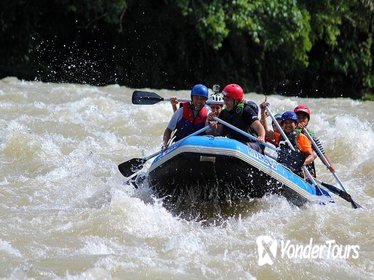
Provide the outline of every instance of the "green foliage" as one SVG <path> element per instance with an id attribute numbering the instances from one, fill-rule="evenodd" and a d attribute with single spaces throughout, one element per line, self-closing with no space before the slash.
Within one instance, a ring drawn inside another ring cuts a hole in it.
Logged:
<path id="1" fill-rule="evenodd" d="M 100 64 L 100 69 L 87 75 L 95 75 L 92 80 L 99 79 L 103 84 L 114 79 L 135 87 L 140 86 L 175 87 L 184 88 L 198 81 L 210 83 L 232 81 L 240 83 L 247 89 L 268 92 L 272 92 L 281 84 L 291 85 L 293 94 L 301 92 L 315 96 L 350 96 L 359 99 L 364 92 L 371 94 L 374 86 L 373 51 L 374 0 L 174 0 L 66 0 L 62 1 L 50 0 L 2 0 L 0 4 L 0 75 L 17 74 L 18 69 L 31 69 L 29 76 L 33 76 L 35 71 L 45 73 L 47 81 L 51 76 L 47 73 L 56 72 L 56 80 L 79 82 L 80 71 L 62 70 L 65 61 L 72 65 Z M 63 75 L 67 71 L 67 78 Z"/>
<path id="2" fill-rule="evenodd" d="M 311 19 L 312 25 L 312 40 L 314 47 L 312 61 L 311 69 L 319 69 L 321 73 L 325 73 L 329 76 L 330 84 L 335 86 L 340 79 L 343 84 L 347 82 L 356 86 L 353 90 L 360 90 L 363 88 L 372 89 L 374 84 L 373 55 L 373 21 L 374 7 L 373 2 L 364 0 L 362 1 L 349 0 L 341 1 L 306 1 L 305 5 L 312 15 Z"/>
<path id="3" fill-rule="evenodd" d="M 65 1 L 66 9 L 70 14 L 78 15 L 82 19 L 88 24 L 92 24 L 92 23 L 102 19 L 107 23 L 114 24 L 118 24 L 120 19 L 120 15 L 122 11 L 127 8 L 127 0 L 113 0 L 109 1 L 103 0 L 71 0 L 69 1 Z"/>
<path id="4" fill-rule="evenodd" d="M 214 1 L 211 5 L 204 5 L 203 11 L 205 12 L 205 17 L 201 18 L 201 24 L 198 24 L 198 31 L 202 38 L 206 40 L 211 41 L 213 48 L 218 49 L 222 46 L 223 41 L 227 36 L 229 32 L 225 23 L 225 12 L 220 4 Z"/>
<path id="5" fill-rule="evenodd" d="M 363 100 L 366 101 L 374 101 L 374 94 L 367 94 L 363 96 Z"/>
<path id="6" fill-rule="evenodd" d="M 320 81 L 310 81 L 321 85 L 329 91 L 337 92 L 347 83 L 356 84 L 357 92 L 362 88 L 373 88 L 374 81 L 373 72 L 373 24 L 374 5 L 371 0 L 329 0 L 325 1 L 305 0 L 298 1 L 294 0 L 279 1 L 275 0 L 238 0 L 228 1 L 220 0 L 198 1 L 176 0 L 184 15 L 192 19 L 201 38 L 209 45 L 215 49 L 220 49 L 225 42 L 232 40 L 233 36 L 248 39 L 247 47 L 256 48 L 257 56 L 252 62 L 259 72 L 263 72 L 262 64 L 269 61 L 273 64 L 266 73 L 260 73 L 259 83 L 266 76 L 271 74 L 274 80 L 293 75 L 295 80 L 303 79 L 303 73 L 310 73 L 311 77 L 319 77 Z M 243 46 L 230 44 L 232 51 L 246 55 Z M 272 69 L 275 65 L 278 70 L 278 74 Z"/>
<path id="7" fill-rule="evenodd" d="M 235 34 L 241 36 L 247 36 L 258 46 L 265 51 L 276 51 L 283 47 L 291 48 L 291 54 L 294 59 L 307 65 L 307 53 L 312 47 L 309 37 L 310 29 L 309 15 L 306 10 L 298 7 L 296 1 L 292 0 L 287 0 L 281 1 L 271 0 L 253 1 L 247 0 L 225 1 L 216 0 L 206 1 L 191 1 L 181 0 L 176 2 L 182 10 L 183 14 L 192 17 L 197 24 L 197 29 L 201 37 L 209 43 L 213 48 L 217 49 L 221 48 L 224 41 L 230 34 Z"/>
<path id="8" fill-rule="evenodd" d="M 314 43 L 317 41 L 323 41 L 330 46 L 333 47 L 337 45 L 338 36 L 339 36 L 341 32 L 340 28 L 342 23 L 342 16 L 348 12 L 348 8 L 345 1 L 304 1 L 305 5 L 312 15 L 312 23 L 313 31 L 311 34 L 311 38 Z"/>

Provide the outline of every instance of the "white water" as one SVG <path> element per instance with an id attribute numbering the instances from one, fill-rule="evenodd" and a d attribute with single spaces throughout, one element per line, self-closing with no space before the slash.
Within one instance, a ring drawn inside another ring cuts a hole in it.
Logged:
<path id="1" fill-rule="evenodd" d="M 226 219 L 222 224 L 207 226 L 200 222 L 184 220 L 167 211 L 160 201 L 154 201 L 151 191 L 145 187 L 136 191 L 128 184 L 117 170 L 118 164 L 134 157 L 146 156 L 160 149 L 162 133 L 172 113 L 170 104 L 163 102 L 150 106 L 131 106 L 132 89 L 117 86 L 97 87 L 67 84 L 54 84 L 20 81 L 14 78 L 0 79 L 0 156 L 1 164 L 0 189 L 0 277 L 8 279 L 258 279 L 374 279 L 374 227 L 373 222 L 374 182 L 374 103 L 355 101 L 348 99 L 307 99 L 270 96 L 268 100 L 274 113 L 291 109 L 300 103 L 305 103 L 312 108 L 312 120 L 310 126 L 320 138 L 337 168 L 337 173 L 348 191 L 364 209 L 352 209 L 349 203 L 335 196 L 335 204 L 325 206 L 313 205 L 300 208 L 291 205 L 281 197 L 270 196 L 253 202 L 238 215 Z M 293 243 L 307 245 L 312 237 L 314 244 L 322 244 L 333 238 L 340 245 L 360 245 L 359 259 L 283 259 L 278 256 L 273 265 L 259 266 L 256 239 L 260 235 L 269 235 L 279 240 L 289 240 Z M 322 180 L 337 185 L 330 173 L 318 162 L 319 176 Z M 152 90 L 165 97 L 175 95 L 186 98 L 189 91 Z M 249 94 L 247 98 L 259 102 L 263 100 L 263 95 Z"/>

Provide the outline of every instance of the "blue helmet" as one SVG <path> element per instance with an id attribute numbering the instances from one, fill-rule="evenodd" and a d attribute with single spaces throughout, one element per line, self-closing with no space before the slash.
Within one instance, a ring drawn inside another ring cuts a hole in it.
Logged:
<path id="1" fill-rule="evenodd" d="M 291 120 L 295 122 L 296 123 L 298 122 L 298 118 L 296 114 L 297 113 L 295 113 L 292 111 L 286 111 L 288 112 L 284 112 L 282 115 L 282 122 L 286 120 Z"/>
<path id="2" fill-rule="evenodd" d="M 207 100 L 208 98 L 208 89 L 205 85 L 201 84 L 197 84 L 195 85 L 194 85 L 191 91 L 191 96 L 201 96 L 206 98 Z"/>
<path id="3" fill-rule="evenodd" d="M 282 122 L 282 114 L 278 113 L 274 115 L 275 120 L 279 120 L 279 118 Z M 272 125 L 275 125 L 274 121 L 272 121 Z"/>

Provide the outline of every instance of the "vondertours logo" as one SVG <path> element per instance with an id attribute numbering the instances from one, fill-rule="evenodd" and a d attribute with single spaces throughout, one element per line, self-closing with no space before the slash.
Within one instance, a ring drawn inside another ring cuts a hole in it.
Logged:
<path id="1" fill-rule="evenodd" d="M 288 240 L 282 240 L 278 241 L 270 236 L 258 236 L 256 240 L 259 258 L 258 259 L 258 263 L 261 267 L 266 264 L 272 265 L 276 258 L 301 259 L 358 259 L 360 246 L 358 245 L 345 245 L 337 244 L 335 240 L 328 240 L 323 244 L 314 244 L 313 238 L 310 238 L 309 244 L 295 244 Z"/>

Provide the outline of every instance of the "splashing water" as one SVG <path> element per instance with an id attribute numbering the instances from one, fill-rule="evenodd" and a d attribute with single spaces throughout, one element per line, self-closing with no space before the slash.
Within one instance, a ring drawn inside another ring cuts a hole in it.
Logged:
<path id="1" fill-rule="evenodd" d="M 55 84 L 20 81 L 14 78 L 0 79 L 0 154 L 1 166 L 0 189 L 0 277 L 12 279 L 101 279 L 105 278 L 124 279 L 294 279 L 368 279 L 374 277 L 373 213 L 374 199 L 374 161 L 372 155 L 374 151 L 374 103 L 355 101 L 348 99 L 308 99 L 273 96 L 268 97 L 273 113 L 289 110 L 301 103 L 308 105 L 312 111 L 311 127 L 322 141 L 327 152 L 337 167 L 337 171 L 347 190 L 364 208 L 355 210 L 346 202 L 335 196 L 336 203 L 328 206 L 310 205 L 300 208 L 290 205 L 283 197 L 269 196 L 243 204 L 232 217 L 226 217 L 218 224 L 184 220 L 165 209 L 161 200 L 154 199 L 152 192 L 146 185 L 139 189 L 126 182 L 117 169 L 118 164 L 131 158 L 146 156 L 161 148 L 163 131 L 173 112 L 168 101 L 149 106 L 131 105 L 132 89 L 117 86 L 97 87 L 69 84 Z M 337 244 L 346 245 L 351 244 L 360 246 L 358 258 L 338 259 L 327 258 L 303 259 L 276 258 L 273 265 L 259 266 L 256 238 L 261 235 L 271 236 L 279 241 L 288 239 L 291 243 L 307 245 L 312 237 L 315 244 L 323 244 L 328 240 L 335 240 Z M 316 163 L 319 174 L 324 181 L 335 184 L 331 175 L 321 163 Z M 158 90 L 158 94 L 165 97 L 176 95 L 185 98 L 189 96 L 189 91 Z M 265 96 L 250 93 L 245 98 L 261 103 Z"/>

